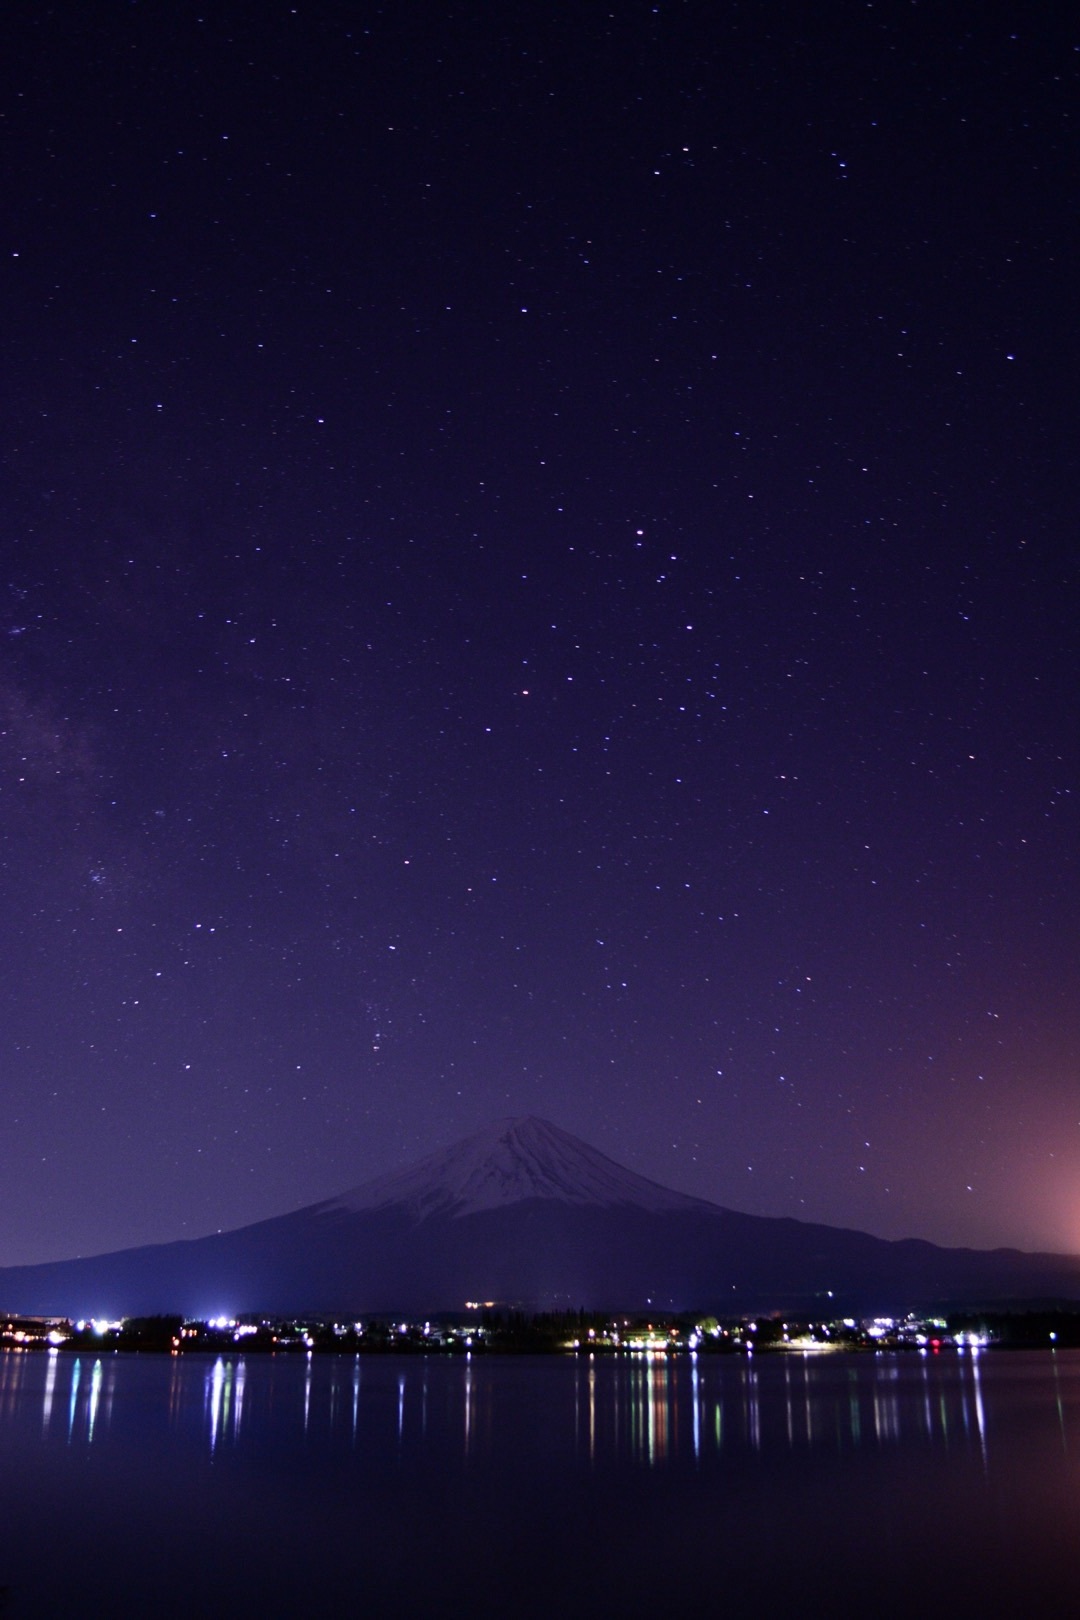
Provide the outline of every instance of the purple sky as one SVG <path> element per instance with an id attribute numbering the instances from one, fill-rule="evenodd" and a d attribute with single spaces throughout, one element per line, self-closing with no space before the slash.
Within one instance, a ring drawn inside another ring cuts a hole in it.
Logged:
<path id="1" fill-rule="evenodd" d="M 956 1242 L 1080 1249 L 1076 828 L 1077 30 L 1014 5 L 630 3 L 409 5 L 108 3 L 11 7 L 0 84 L 5 141 L 0 618 L 0 1161 L 3 1265 L 227 1228 L 334 1194 L 511 1113 L 545 1115 L 640 1173 L 738 1208 Z"/>

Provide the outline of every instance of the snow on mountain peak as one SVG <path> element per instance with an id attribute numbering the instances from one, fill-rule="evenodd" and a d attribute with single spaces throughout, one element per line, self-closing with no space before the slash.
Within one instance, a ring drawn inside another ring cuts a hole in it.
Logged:
<path id="1" fill-rule="evenodd" d="M 410 1169 L 379 1177 L 345 1193 L 324 1208 L 355 1212 L 405 1205 L 417 1219 L 436 1213 L 463 1216 L 535 1198 L 579 1205 L 630 1206 L 654 1212 L 716 1207 L 663 1187 L 620 1166 L 579 1139 L 542 1119 L 527 1116 L 501 1120 L 443 1151 L 426 1158 Z"/>

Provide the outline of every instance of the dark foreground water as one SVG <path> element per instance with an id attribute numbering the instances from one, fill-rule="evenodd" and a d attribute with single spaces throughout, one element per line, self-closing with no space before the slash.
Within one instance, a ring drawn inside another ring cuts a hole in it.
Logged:
<path id="1" fill-rule="evenodd" d="M 656 1616 L 680 1612 L 914 1615 L 1024 1614 L 1045 1603 L 1080 1614 L 1080 1352 L 681 1360 L 228 1358 L 0 1354 L 0 1577 L 7 1615 L 273 1615 L 376 1611 L 388 1616 Z"/>

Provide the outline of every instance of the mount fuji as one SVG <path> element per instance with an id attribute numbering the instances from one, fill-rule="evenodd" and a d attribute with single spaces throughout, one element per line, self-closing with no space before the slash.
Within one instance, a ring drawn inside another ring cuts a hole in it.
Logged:
<path id="1" fill-rule="evenodd" d="M 584 1142 L 542 1119 L 505 1119 L 406 1170 L 376 1178 L 324 1202 L 223 1234 L 75 1260 L 0 1269 L 0 1309 L 13 1313 L 108 1318 L 171 1312 L 202 1319 L 222 1314 L 429 1315 L 481 1300 L 524 1309 L 707 1310 L 719 1315 L 775 1310 L 835 1315 L 939 1306 L 1080 1300 L 1080 1256 L 942 1248 L 921 1240 L 886 1241 L 860 1232 L 792 1220 L 748 1215 L 661 1186 L 620 1166 Z"/>

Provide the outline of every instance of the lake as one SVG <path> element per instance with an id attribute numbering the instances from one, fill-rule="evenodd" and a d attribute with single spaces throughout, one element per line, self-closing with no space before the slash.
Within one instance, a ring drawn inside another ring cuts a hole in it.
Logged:
<path id="1" fill-rule="evenodd" d="M 7 1588 L 4 1615 L 281 1615 L 377 1604 L 387 1616 L 658 1616 L 692 1603 L 707 1614 L 785 1608 L 901 1616 L 1020 1613 L 1046 1602 L 1080 1613 L 1080 1352 L 579 1359 L 100 1355 L 0 1353 L 0 1584 Z"/>

